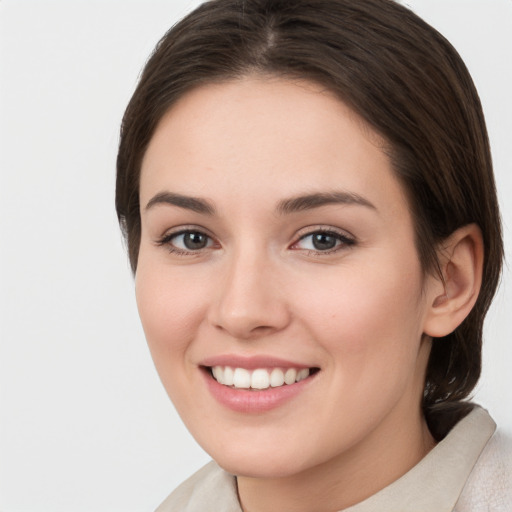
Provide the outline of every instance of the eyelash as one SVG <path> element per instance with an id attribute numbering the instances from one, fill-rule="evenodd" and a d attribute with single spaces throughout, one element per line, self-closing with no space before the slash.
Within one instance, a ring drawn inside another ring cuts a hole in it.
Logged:
<path id="1" fill-rule="evenodd" d="M 298 241 L 291 245 L 292 249 L 302 241 L 315 235 L 322 235 L 334 238 L 336 240 L 336 244 L 334 248 L 323 250 L 305 249 L 308 255 L 315 255 L 326 256 L 355 245 L 356 243 L 355 239 L 347 234 L 333 229 L 334 228 L 327 228 L 318 227 L 300 236 Z"/>
<path id="2" fill-rule="evenodd" d="M 198 234 L 207 237 L 210 242 L 214 239 L 203 230 L 199 228 L 189 227 L 191 228 L 183 228 L 178 231 L 165 234 L 163 237 L 156 241 L 157 246 L 166 246 L 167 250 L 172 254 L 175 254 L 179 256 L 196 256 L 200 254 L 202 250 L 211 247 L 206 247 L 201 249 L 195 250 L 186 250 L 175 247 L 172 243 L 173 239 L 188 234 Z"/>
<path id="3" fill-rule="evenodd" d="M 333 248 L 324 250 L 304 249 L 307 255 L 317 255 L 324 256 L 335 253 L 345 248 L 345 249 L 355 245 L 356 241 L 354 238 L 331 228 L 326 228 L 318 227 L 301 235 L 298 240 L 289 247 L 293 250 L 301 250 L 295 248 L 300 242 L 315 235 L 323 235 L 334 238 L 337 244 Z M 170 253 L 180 256 L 197 256 L 205 249 L 211 249 L 211 246 L 202 248 L 195 250 L 186 250 L 178 248 L 172 244 L 173 239 L 188 234 L 196 234 L 206 236 L 211 243 L 215 244 L 214 239 L 203 230 L 199 228 L 190 227 L 182 229 L 176 232 L 167 233 L 163 237 L 156 241 L 157 246 L 165 246 Z"/>

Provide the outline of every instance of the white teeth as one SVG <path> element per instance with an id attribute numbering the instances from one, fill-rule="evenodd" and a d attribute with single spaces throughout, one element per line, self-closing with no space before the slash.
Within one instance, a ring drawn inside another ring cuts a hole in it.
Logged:
<path id="1" fill-rule="evenodd" d="M 296 380 L 297 372 L 298 371 L 292 368 L 289 368 L 284 375 L 284 382 L 289 385 L 294 383 Z"/>
<path id="2" fill-rule="evenodd" d="M 290 385 L 305 379 L 310 375 L 310 369 L 306 368 L 299 369 L 291 368 L 284 370 L 280 368 L 265 369 L 265 368 L 256 369 L 252 371 L 242 368 L 234 368 L 230 367 L 214 366 L 212 370 L 213 377 L 221 384 L 241 389 L 249 389 L 249 388 L 261 390 L 267 389 L 270 387 L 279 387 L 285 384 Z"/>
<path id="3" fill-rule="evenodd" d="M 230 367 L 225 367 L 224 370 L 223 380 L 218 382 L 222 382 L 224 385 L 231 386 L 233 385 L 233 381 L 234 373 L 233 369 Z"/>
<path id="4" fill-rule="evenodd" d="M 271 373 L 270 376 L 270 386 L 273 387 L 279 387 L 283 385 L 284 383 L 284 374 L 282 370 L 278 368 L 274 368 Z"/>
<path id="5" fill-rule="evenodd" d="M 256 389 L 267 389 L 270 384 L 270 380 L 269 373 L 264 369 L 257 369 L 252 372 L 251 381 L 251 388 Z"/>
<path id="6" fill-rule="evenodd" d="M 251 375 L 249 371 L 245 369 L 241 368 L 236 368 L 234 372 L 233 379 L 233 384 L 235 388 L 241 388 L 246 389 L 250 388 L 251 384 Z"/>
<path id="7" fill-rule="evenodd" d="M 298 371 L 296 379 L 296 382 L 303 380 L 309 376 L 309 369 L 305 368 L 307 369 L 302 369 Z"/>
<path id="8" fill-rule="evenodd" d="M 220 382 L 224 382 L 223 373 L 223 368 L 219 366 L 216 366 L 212 368 L 212 372 L 215 379 Z"/>

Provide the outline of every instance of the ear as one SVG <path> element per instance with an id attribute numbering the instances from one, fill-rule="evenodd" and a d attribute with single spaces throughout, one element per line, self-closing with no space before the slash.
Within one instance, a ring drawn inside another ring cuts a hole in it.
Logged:
<path id="1" fill-rule="evenodd" d="M 458 229 L 443 242 L 438 252 L 438 257 L 443 279 L 436 275 L 430 275 L 427 291 L 427 309 L 424 326 L 424 333 L 432 337 L 442 337 L 451 333 L 459 326 L 469 313 L 477 300 L 481 285 L 484 253 L 482 236 L 480 228 L 475 224 L 471 224 Z"/>

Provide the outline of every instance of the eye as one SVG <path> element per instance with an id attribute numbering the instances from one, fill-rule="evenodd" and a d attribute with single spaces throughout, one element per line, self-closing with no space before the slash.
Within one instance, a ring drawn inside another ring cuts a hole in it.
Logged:
<path id="1" fill-rule="evenodd" d="M 172 253 L 186 254 L 200 251 L 212 247 L 214 243 L 211 237 L 203 232 L 196 230 L 183 230 L 181 231 L 167 234 L 162 239 L 158 241 L 158 245 L 166 245 Z"/>
<path id="2" fill-rule="evenodd" d="M 350 246 L 355 244 L 355 240 L 345 235 L 338 232 L 327 230 L 318 230 L 302 236 L 292 247 L 292 249 L 299 249 L 319 253 L 321 252 L 326 253 L 335 252 L 343 247 Z"/>

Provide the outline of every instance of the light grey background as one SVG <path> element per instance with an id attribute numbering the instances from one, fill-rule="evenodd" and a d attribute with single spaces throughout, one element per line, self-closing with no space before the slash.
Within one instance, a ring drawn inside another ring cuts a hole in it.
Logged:
<path id="1" fill-rule="evenodd" d="M 137 316 L 131 277 L 114 214 L 114 174 L 119 121 L 147 56 L 161 35 L 198 1 L 116 0 L 1 0 L 0 5 L 0 509 L 4 512 L 124 512 L 153 510 L 169 491 L 208 458 L 186 432 L 162 389 L 152 365 Z M 511 261 L 512 225 L 512 160 L 509 154 L 512 141 L 512 0 L 409 0 L 408 4 L 449 38 L 459 50 L 474 76 L 486 111 L 503 214 L 508 257 Z M 476 396 L 504 429 L 512 433 L 512 275 L 506 268 L 503 283 L 489 318 L 484 358 L 485 369 Z"/>

